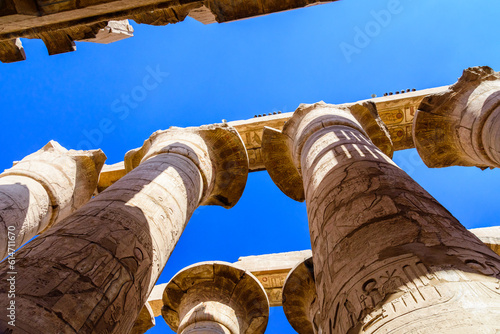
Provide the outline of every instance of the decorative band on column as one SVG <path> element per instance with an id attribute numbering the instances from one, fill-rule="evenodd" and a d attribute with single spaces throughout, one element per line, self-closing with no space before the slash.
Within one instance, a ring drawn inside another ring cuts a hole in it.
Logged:
<path id="1" fill-rule="evenodd" d="M 425 164 L 429 167 L 470 166 L 476 166 L 483 169 L 487 168 L 500 167 L 500 73 L 484 65 L 484 67 L 474 67 L 464 70 L 462 77 L 445 92 L 428 96 L 422 101 L 415 116 L 413 128 L 413 136 L 416 148 Z"/>
<path id="2" fill-rule="evenodd" d="M 267 325 L 269 313 L 269 303 L 267 295 L 260 282 L 249 272 L 224 262 L 203 262 L 185 268 L 175 275 L 168 284 L 163 295 L 163 301 L 162 316 L 172 330 L 180 334 L 194 333 L 263 334 Z"/>
<path id="3" fill-rule="evenodd" d="M 364 102 L 360 104 L 329 105 L 322 101 L 314 104 L 301 104 L 295 112 L 293 118 L 288 121 L 281 132 L 272 128 L 265 127 L 263 132 L 262 149 L 263 160 L 267 170 L 273 181 L 286 195 L 295 200 L 301 202 L 305 200 L 302 178 L 301 156 L 302 148 L 308 138 L 320 129 L 333 125 L 344 125 L 360 131 L 367 137 L 388 157 L 392 157 L 393 147 L 388 130 L 378 115 L 375 104 L 371 102 Z M 335 110 L 325 117 L 325 110 Z M 296 134 L 293 139 L 290 134 Z"/>

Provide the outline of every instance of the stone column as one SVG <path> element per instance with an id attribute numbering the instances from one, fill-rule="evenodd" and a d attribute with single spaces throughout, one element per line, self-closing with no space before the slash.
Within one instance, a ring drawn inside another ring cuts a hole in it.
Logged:
<path id="1" fill-rule="evenodd" d="M 317 300 L 317 296 L 314 277 L 314 269 L 312 257 L 309 258 L 297 264 L 290 272 L 287 277 L 283 287 L 282 302 L 283 310 L 291 326 L 300 334 L 314 334 L 318 333 L 319 310 Z"/>
<path id="2" fill-rule="evenodd" d="M 269 304 L 267 294 L 257 278 L 250 273 L 231 264 L 223 262 L 203 262 L 185 268 L 175 275 L 167 285 L 163 295 L 163 302 L 162 315 L 171 329 L 179 334 L 213 333 L 220 334 L 263 334 L 266 328 L 269 314 Z"/>
<path id="3" fill-rule="evenodd" d="M 248 161 L 243 143 L 235 130 L 226 126 L 214 125 L 187 129 L 172 128 L 166 131 L 155 132 L 141 148 L 128 152 L 124 162 L 129 173 L 52 229 L 23 248 L 16 256 L 16 332 L 21 333 L 128 333 L 144 304 L 194 210 L 200 205 L 219 205 L 229 208 L 235 204 L 243 192 L 248 172 Z M 10 268 L 0 263 L 0 281 L 4 283 L 9 276 Z M 0 317 L 0 331 L 9 328 L 4 317 Z M 2 290 L 0 300 L 8 301 L 7 294 Z"/>
<path id="4" fill-rule="evenodd" d="M 482 168 L 500 167 L 500 73 L 486 67 L 475 67 L 465 70 L 461 78 L 445 92 L 428 96 L 421 103 L 414 119 L 413 136 L 416 148 L 427 167 L 476 166 Z"/>
<path id="5" fill-rule="evenodd" d="M 264 159 L 269 173 L 287 194 L 298 195 L 303 188 L 306 199 L 313 255 L 314 270 L 320 315 L 318 330 L 324 333 L 496 333 L 500 328 L 500 257 L 469 232 L 440 204 L 388 158 L 369 138 L 382 139 L 385 133 L 381 127 L 373 104 L 335 106 L 319 103 L 311 105 L 301 105 L 281 132 L 265 129 L 263 143 Z M 285 169 L 293 172 L 289 175 L 278 171 Z M 303 185 L 292 183 L 303 178 Z"/>
<path id="6" fill-rule="evenodd" d="M 106 158 L 102 150 L 82 151 L 67 150 L 55 141 L 51 141 L 41 149 L 18 162 L 10 169 L 4 171 L 0 176 L 0 260 L 36 235 L 45 231 L 57 222 L 66 217 L 84 204 L 90 199 L 96 188 L 100 171 Z"/>

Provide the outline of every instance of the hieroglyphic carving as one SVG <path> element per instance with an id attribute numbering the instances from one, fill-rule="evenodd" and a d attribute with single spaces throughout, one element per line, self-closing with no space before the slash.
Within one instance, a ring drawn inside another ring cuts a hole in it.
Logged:
<path id="1" fill-rule="evenodd" d="M 225 125 L 211 125 L 206 127 L 185 129 L 173 128 L 166 131 L 156 131 L 141 148 L 127 152 L 125 160 L 128 174 L 45 234 L 30 243 L 19 252 L 16 267 L 23 275 L 23 280 L 17 281 L 16 302 L 18 308 L 16 329 L 29 333 L 58 333 L 75 332 L 128 333 L 160 274 L 191 215 L 199 205 L 219 205 L 229 208 L 237 202 L 243 191 L 248 173 L 248 162 L 243 143 L 235 130 Z M 0 266 L 0 278 L 5 281 L 10 270 L 4 261 Z M 6 331 L 9 327 L 4 318 L 0 318 L 0 331 Z M 6 290 L 0 292 L 1 300 L 7 300 Z"/>
<path id="2" fill-rule="evenodd" d="M 320 312 L 319 328 L 325 333 L 386 333 L 433 332 L 461 333 L 478 332 L 493 333 L 500 328 L 500 294 L 496 291 L 500 269 L 500 258 L 469 232 L 445 209 L 391 160 L 372 141 L 377 137 L 375 122 L 379 127 L 379 134 L 386 133 L 374 110 L 360 114 L 363 110 L 352 105 L 334 106 L 320 102 L 312 105 L 301 105 L 279 135 L 277 130 L 265 129 L 263 140 L 265 163 L 270 175 L 276 183 L 283 184 L 279 171 L 293 163 L 302 181 L 307 207 L 313 254 L 315 280 Z M 286 152 L 272 155 L 266 152 L 274 147 L 283 147 Z M 293 189 L 280 187 L 286 194 L 293 193 Z M 360 106 L 370 110 L 370 105 L 366 103 Z"/>
<path id="3" fill-rule="evenodd" d="M 286 278 L 290 270 L 283 270 L 278 272 L 274 271 L 268 273 L 264 272 L 264 273 L 260 272 L 254 273 L 256 277 L 261 283 L 265 290 L 268 296 L 270 305 L 271 307 L 276 306 L 281 306 L 282 302 L 282 288 L 284 284 Z"/>

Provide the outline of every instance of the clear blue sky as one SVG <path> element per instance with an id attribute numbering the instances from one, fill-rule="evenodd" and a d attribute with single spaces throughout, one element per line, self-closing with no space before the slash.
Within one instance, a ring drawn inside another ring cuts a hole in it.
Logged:
<path id="1" fill-rule="evenodd" d="M 189 18 L 179 24 L 161 27 L 134 24 L 135 37 L 109 45 L 77 43 L 77 52 L 49 57 L 41 40 L 23 40 L 28 60 L 12 64 L 0 64 L 1 148 L 0 169 L 10 168 L 12 163 L 37 150 L 53 138 L 67 148 L 99 147 L 107 154 L 109 164 L 121 161 L 126 151 L 139 146 L 153 131 L 171 126 L 191 126 L 251 118 L 255 115 L 275 111 L 291 112 L 301 103 L 312 103 L 323 100 L 329 103 L 353 102 L 386 92 L 410 88 L 421 89 L 453 84 L 467 66 L 487 65 L 500 71 L 500 35 L 498 31 L 499 0 L 423 0 L 417 1 L 401 0 L 389 21 L 376 30 L 373 13 L 387 9 L 391 0 L 344 0 L 338 2 L 225 24 L 204 25 Z M 305 204 L 292 201 L 283 195 L 264 172 L 250 174 L 244 195 L 234 209 L 227 210 L 217 207 L 202 207 L 195 212 L 158 282 L 166 282 L 183 267 L 200 261 L 219 260 L 233 262 L 242 256 L 308 249 L 310 245 Z M 427 169 L 413 149 L 395 153 L 394 160 L 448 209 L 468 228 L 499 225 L 500 172 L 496 170 L 481 171 L 476 168 Z M 271 308 L 267 334 L 293 333 L 280 308 Z M 145 91 L 143 80 L 150 70 L 164 72 L 155 86 L 151 80 Z M 369 27 L 373 37 L 356 45 L 356 31 Z M 171 333 L 161 317 L 149 333 Z M 346 57 L 346 44 L 358 48 L 357 52 Z M 104 124 L 101 137 L 94 134 Z M 125 103 L 126 95 L 135 96 Z"/>

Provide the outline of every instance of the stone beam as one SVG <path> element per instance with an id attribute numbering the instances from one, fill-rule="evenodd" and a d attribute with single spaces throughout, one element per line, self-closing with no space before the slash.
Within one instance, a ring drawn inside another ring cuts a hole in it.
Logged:
<path id="1" fill-rule="evenodd" d="M 182 2 L 167 0 L 63 0 L 6 0 L 0 2 L 0 45 L 4 45 L 4 49 L 9 48 L 16 38 L 31 38 L 42 39 L 46 45 L 50 55 L 65 52 L 75 51 L 74 41 L 92 39 L 111 21 L 117 21 L 131 19 L 138 23 L 157 25 L 164 25 L 177 23 L 183 21 L 188 15 L 205 24 L 227 22 L 334 1 L 337 0 L 288 0 L 284 1 L 268 0 L 187 0 Z M 7 57 L 8 62 L 23 60 L 20 55 Z"/>
<path id="2" fill-rule="evenodd" d="M 395 151 L 409 149 L 415 147 L 413 142 L 412 133 L 413 119 L 416 111 L 420 103 L 426 96 L 446 91 L 448 86 L 434 88 L 371 99 L 376 105 L 381 118 L 387 126 L 393 142 Z M 245 120 L 227 122 L 228 124 L 236 129 L 240 135 L 244 143 L 247 150 L 249 161 L 249 172 L 265 170 L 261 151 L 262 135 L 264 127 L 269 127 L 282 130 L 284 123 L 290 119 L 293 113 L 275 113 Z M 98 192 L 102 191 L 126 174 L 122 163 L 111 165 L 105 165 L 101 173 L 98 188 Z"/>

